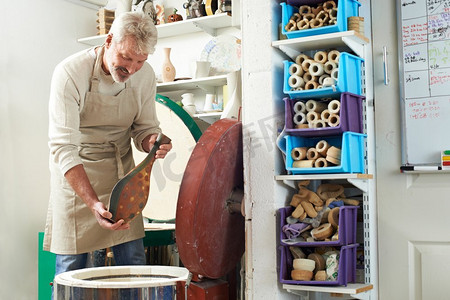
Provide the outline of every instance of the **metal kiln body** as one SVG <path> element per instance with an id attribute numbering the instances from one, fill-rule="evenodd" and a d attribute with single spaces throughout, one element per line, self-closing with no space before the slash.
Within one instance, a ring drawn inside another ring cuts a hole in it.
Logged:
<path id="1" fill-rule="evenodd" d="M 162 299 L 167 300 L 176 299 L 176 282 L 186 280 L 189 272 L 187 269 L 179 267 L 163 266 L 115 266 L 109 267 L 89 268 L 67 272 L 57 275 L 54 280 L 54 300 L 84 299 L 109 300 L 115 300 L 136 299 L 145 300 Z"/>

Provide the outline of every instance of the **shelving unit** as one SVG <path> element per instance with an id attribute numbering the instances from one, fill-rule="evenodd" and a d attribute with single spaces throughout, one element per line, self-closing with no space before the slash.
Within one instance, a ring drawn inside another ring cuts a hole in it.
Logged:
<path id="1" fill-rule="evenodd" d="M 171 37 L 180 36 L 186 37 L 188 35 L 199 32 L 203 32 L 212 36 L 217 36 L 218 29 L 223 29 L 233 27 L 240 28 L 240 0 L 233 1 L 232 15 L 225 13 L 197 18 L 187 19 L 182 21 L 157 25 L 158 35 L 158 39 L 162 39 Z M 177 92 L 200 89 L 207 93 L 215 93 L 217 88 L 227 84 L 227 75 L 219 75 L 202 78 L 181 80 L 157 84 L 157 93 L 164 93 Z M 90 46 L 102 45 L 107 35 L 98 35 L 78 39 L 78 42 Z M 194 115 L 195 118 L 205 118 L 211 122 L 221 118 L 222 112 L 209 112 L 207 113 L 199 113 Z M 80 4 L 86 2 L 83 0 L 70 0 Z"/>
<path id="2" fill-rule="evenodd" d="M 362 78 L 366 100 L 364 107 L 364 127 L 367 134 L 366 147 L 366 174 L 316 174 L 294 175 L 275 175 L 275 180 L 280 181 L 292 188 L 296 188 L 295 181 L 304 180 L 346 180 L 363 192 L 363 199 L 364 252 L 365 260 L 364 283 L 356 283 L 345 286 L 320 286 L 283 284 L 282 287 L 290 293 L 298 295 L 302 299 L 309 299 L 309 292 L 316 292 L 345 295 L 358 299 L 377 299 L 377 248 L 376 219 L 375 184 L 374 144 L 373 99 L 372 84 L 368 78 L 372 70 L 370 41 L 364 36 L 354 31 L 346 31 L 334 33 L 290 39 L 277 40 L 272 42 L 272 47 L 278 50 L 293 60 L 300 53 L 314 50 L 333 49 L 348 49 L 352 51 L 358 56 L 365 59 Z M 365 19 L 370 21 L 370 17 Z"/>

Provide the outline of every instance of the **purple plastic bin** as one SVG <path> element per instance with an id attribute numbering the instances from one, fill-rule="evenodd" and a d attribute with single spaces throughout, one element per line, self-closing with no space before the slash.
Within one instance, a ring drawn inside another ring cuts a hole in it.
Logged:
<path id="1" fill-rule="evenodd" d="M 293 258 L 287 246 L 281 246 L 280 271 L 279 276 L 280 283 L 286 284 L 309 285 L 343 285 L 347 286 L 348 283 L 356 282 L 356 256 L 358 244 L 351 244 L 353 245 L 344 246 L 340 247 L 340 255 L 338 269 L 338 275 L 336 281 L 297 281 L 291 279 L 291 274 L 293 263 Z"/>
<path id="2" fill-rule="evenodd" d="M 290 135 L 303 136 L 325 136 L 342 134 L 345 131 L 349 131 L 359 133 L 363 133 L 363 101 L 366 97 L 346 92 L 340 94 L 340 111 L 339 115 L 340 119 L 340 124 L 335 127 L 312 128 L 296 129 L 293 121 L 294 111 L 294 105 L 297 101 L 301 101 L 305 102 L 310 99 L 319 100 L 324 98 L 314 98 L 314 97 L 306 99 L 291 99 L 288 97 L 284 98 L 285 104 L 285 132 Z"/>
<path id="3" fill-rule="evenodd" d="M 339 246 L 352 244 L 356 243 L 357 209 L 359 208 L 356 206 L 341 206 L 339 212 L 339 239 L 335 241 L 298 242 L 294 244 L 287 244 L 281 240 L 283 240 L 287 238 L 285 234 L 282 230 L 283 226 L 286 225 L 286 217 L 290 216 L 294 210 L 294 207 L 288 206 L 279 209 L 281 230 L 280 231 L 280 244 L 288 246 L 314 247 L 319 246 Z"/>

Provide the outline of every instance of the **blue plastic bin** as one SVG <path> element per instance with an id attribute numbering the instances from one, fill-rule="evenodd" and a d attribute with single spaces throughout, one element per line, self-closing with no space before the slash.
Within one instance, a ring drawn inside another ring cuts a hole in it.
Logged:
<path id="1" fill-rule="evenodd" d="M 342 51 L 339 58 L 338 73 L 338 79 L 335 87 L 329 87 L 307 90 L 291 91 L 289 84 L 289 68 L 294 62 L 286 60 L 284 62 L 284 83 L 283 92 L 293 98 L 303 98 L 316 97 L 335 96 L 344 92 L 349 92 L 358 95 L 362 95 L 361 69 L 361 65 L 364 61 L 363 59 L 354 55 Z"/>
<path id="2" fill-rule="evenodd" d="M 337 285 L 342 285 L 347 286 L 348 283 L 352 283 L 356 281 L 356 256 L 358 244 L 353 244 L 338 248 L 340 253 L 338 267 L 338 275 L 336 281 L 300 281 L 292 280 L 291 276 L 291 272 L 293 268 L 293 258 L 288 246 L 281 246 L 280 266 L 279 277 L 280 283 L 286 284 L 309 285 L 319 285 L 323 286 L 330 285 L 330 286 Z"/>
<path id="3" fill-rule="evenodd" d="M 286 170 L 293 174 L 312 174 L 335 173 L 365 173 L 364 160 L 365 149 L 364 144 L 366 134 L 350 132 L 344 132 L 343 134 L 338 136 L 318 137 L 309 137 L 293 136 L 287 135 L 284 137 L 286 141 L 285 147 L 286 161 Z M 315 147 L 317 143 L 322 140 L 326 140 L 330 145 L 341 149 L 341 165 L 318 168 L 292 168 L 293 162 L 291 155 L 292 149 L 296 147 Z"/>
<path id="4" fill-rule="evenodd" d="M 347 17 L 359 16 L 359 8 L 361 5 L 358 1 L 354 0 L 336 0 L 337 4 L 337 23 L 334 25 L 330 25 L 317 28 L 313 28 L 300 30 L 290 31 L 286 31 L 285 27 L 294 13 L 299 11 L 295 7 L 285 3 L 285 2 L 279 3 L 282 7 L 282 34 L 286 35 L 288 39 L 310 36 L 331 33 L 338 32 L 347 31 Z M 302 1 L 298 1 L 300 6 Z"/>
<path id="5" fill-rule="evenodd" d="M 341 206 L 339 209 L 339 238 L 334 241 L 317 241 L 309 242 L 305 241 L 301 242 L 297 242 L 294 244 L 288 244 L 282 241 L 288 237 L 285 234 L 282 229 L 286 224 L 286 217 L 291 215 L 295 208 L 291 206 L 279 208 L 280 218 L 280 244 L 287 246 L 315 247 L 322 246 L 339 246 L 352 244 L 356 243 L 357 218 L 357 214 L 358 206 Z"/>

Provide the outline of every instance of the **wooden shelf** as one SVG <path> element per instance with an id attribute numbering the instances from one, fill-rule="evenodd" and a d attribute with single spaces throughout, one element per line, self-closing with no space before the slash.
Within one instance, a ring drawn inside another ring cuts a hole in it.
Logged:
<path id="1" fill-rule="evenodd" d="M 286 39 L 272 42 L 272 46 L 281 50 L 291 57 L 298 55 L 299 52 L 340 47 L 348 47 L 361 57 L 364 55 L 364 46 L 368 44 L 369 40 L 362 35 L 354 31 L 345 31 L 341 32 L 312 36 L 290 39 Z"/>
<path id="2" fill-rule="evenodd" d="M 175 91 L 188 90 L 198 89 L 199 88 L 209 92 L 213 90 L 215 87 L 222 86 L 227 84 L 227 75 L 216 75 L 218 76 L 213 76 L 195 79 L 172 81 L 174 82 L 158 83 L 157 86 L 157 93 L 171 92 Z"/>
<path id="3" fill-rule="evenodd" d="M 158 31 L 158 39 L 165 38 L 175 36 L 179 36 L 197 32 L 205 32 L 213 36 L 216 36 L 216 30 L 221 28 L 232 27 L 232 17 L 225 13 L 221 14 L 190 19 L 182 21 L 171 23 L 162 24 L 157 26 L 156 27 Z M 94 36 L 83 38 L 78 39 L 78 42 L 91 46 L 100 45 L 104 42 L 106 35 L 97 35 L 99 36 Z"/>
<path id="4" fill-rule="evenodd" d="M 283 284 L 283 288 L 293 293 L 305 291 L 303 292 L 320 292 L 338 294 L 344 294 L 351 295 L 360 294 L 369 291 L 373 289 L 373 284 L 360 284 L 358 283 L 352 284 L 351 283 L 346 286 L 321 286 L 299 285 L 293 285 Z"/>

